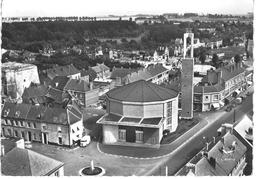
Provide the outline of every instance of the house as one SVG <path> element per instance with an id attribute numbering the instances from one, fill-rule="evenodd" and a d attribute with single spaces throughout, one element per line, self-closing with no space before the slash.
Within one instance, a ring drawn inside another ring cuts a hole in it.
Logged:
<path id="1" fill-rule="evenodd" d="M 111 79 L 115 82 L 115 86 L 118 86 L 125 85 L 127 80 L 127 75 L 133 73 L 131 72 L 136 71 L 128 68 L 118 68 L 114 67 L 112 70 L 110 78 Z"/>
<path id="2" fill-rule="evenodd" d="M 69 65 L 63 66 L 59 66 L 57 65 L 50 69 L 47 69 L 46 72 L 47 77 L 52 80 L 53 79 L 57 76 L 64 76 L 74 79 L 79 79 L 80 77 L 80 72 L 76 67 L 75 68 L 73 64 L 71 64 Z"/>
<path id="3" fill-rule="evenodd" d="M 178 125 L 178 92 L 165 88 L 153 83 L 144 80 L 140 80 L 111 90 L 106 94 L 106 114 L 97 121 L 97 124 L 102 124 L 103 143 L 114 145 L 128 145 L 152 147 L 159 147 L 164 131 L 174 132 Z"/>
<path id="4" fill-rule="evenodd" d="M 196 176 L 240 176 L 244 175 L 244 170 L 247 165 L 247 153 L 250 149 L 245 145 L 244 141 L 234 128 L 233 125 L 228 124 L 224 124 L 221 129 L 227 132 L 221 137 L 215 137 L 210 143 L 206 143 L 206 147 L 204 148 L 197 154 L 183 167 L 174 175 L 179 176 L 187 176 L 191 175 Z"/>
<path id="5" fill-rule="evenodd" d="M 47 103 L 46 95 L 48 92 L 48 88 L 44 85 L 37 84 L 31 83 L 31 85 L 27 88 L 25 88 L 22 97 L 22 99 L 24 103 L 30 103 L 35 105 L 38 104 L 43 104 Z"/>
<path id="6" fill-rule="evenodd" d="M 2 91 L 3 89 L 5 95 L 12 97 L 10 98 L 21 100 L 22 95 L 24 91 L 24 89 L 29 87 L 31 83 L 35 83 L 38 84 L 40 83 L 39 78 L 37 67 L 37 66 L 30 64 L 19 63 L 13 62 L 5 62 L 7 63 L 2 63 L 2 68 L 1 66 L 2 72 Z"/>
<path id="7" fill-rule="evenodd" d="M 54 100 L 58 97 L 57 101 L 58 103 L 62 103 L 64 99 L 64 95 L 67 93 L 78 100 L 80 105 L 84 107 L 86 107 L 97 102 L 98 101 L 98 97 L 99 89 L 93 87 L 93 82 L 88 83 L 84 80 L 78 79 L 74 79 L 63 76 L 56 76 L 52 81 L 50 85 L 50 91 L 49 89 L 48 97 L 54 98 Z"/>
<path id="8" fill-rule="evenodd" d="M 97 76 L 96 78 L 99 79 L 106 79 L 110 77 L 110 68 L 108 67 L 103 63 L 99 64 L 95 65 L 97 66 L 91 67 L 93 71 L 94 70 L 96 72 Z"/>
<path id="9" fill-rule="evenodd" d="M 33 141 L 40 142 L 46 144 L 52 144 L 68 146 L 72 146 L 76 144 L 81 139 L 83 131 L 83 117 L 81 113 L 77 108 L 72 105 L 69 105 L 65 108 L 52 108 L 40 105 L 34 106 L 36 105 L 26 104 L 24 103 L 18 104 L 6 102 L 5 103 L 2 109 L 1 118 L 2 135 L 6 137 L 18 137 L 22 138 L 26 141 Z"/>
<path id="10" fill-rule="evenodd" d="M 24 146 L 24 140 L 22 139 L 11 138 L 9 139 L 1 139 L 1 146 L 2 150 L 1 157 L 1 175 L 4 176 L 64 176 L 64 163 L 33 151 L 29 149 L 25 149 Z"/>
<path id="11" fill-rule="evenodd" d="M 203 78 L 201 83 L 195 86 L 194 87 L 194 109 L 201 111 L 208 111 L 213 109 L 217 109 L 225 105 L 226 101 L 231 101 L 234 95 L 234 91 L 237 94 L 241 93 L 242 91 L 246 89 L 246 85 L 245 70 L 242 63 L 233 63 L 222 67 L 215 70 L 212 69 L 207 71 L 207 75 Z"/>
<path id="12" fill-rule="evenodd" d="M 25 61 L 26 62 L 34 62 L 36 58 L 37 54 L 38 53 L 33 53 L 26 50 L 22 53 L 22 57 Z"/>

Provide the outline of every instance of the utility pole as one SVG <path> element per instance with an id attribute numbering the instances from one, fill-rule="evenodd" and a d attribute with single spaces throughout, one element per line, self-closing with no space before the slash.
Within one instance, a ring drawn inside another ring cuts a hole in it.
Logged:
<path id="1" fill-rule="evenodd" d="M 235 112 L 236 112 L 234 108 L 233 120 L 233 122 L 234 124 L 236 120 L 235 117 Z"/>

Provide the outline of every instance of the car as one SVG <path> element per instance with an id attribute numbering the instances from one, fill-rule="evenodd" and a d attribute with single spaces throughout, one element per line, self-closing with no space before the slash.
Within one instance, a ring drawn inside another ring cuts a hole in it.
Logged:
<path id="1" fill-rule="evenodd" d="M 232 106 L 228 106 L 225 110 L 226 112 L 230 112 L 232 110 Z"/>
<path id="2" fill-rule="evenodd" d="M 82 137 L 80 141 L 80 145 L 81 147 L 85 147 L 90 143 L 91 139 L 92 138 L 88 135 L 86 135 Z"/>

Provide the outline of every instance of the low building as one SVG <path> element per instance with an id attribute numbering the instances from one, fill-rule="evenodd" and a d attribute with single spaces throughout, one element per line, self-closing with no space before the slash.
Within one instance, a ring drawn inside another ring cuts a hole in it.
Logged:
<path id="1" fill-rule="evenodd" d="M 93 71 L 94 70 L 96 72 L 97 76 L 96 78 L 101 79 L 105 79 L 109 78 L 111 74 L 110 72 L 110 68 L 108 67 L 103 63 L 101 64 L 97 64 L 97 66 L 91 67 Z"/>
<path id="2" fill-rule="evenodd" d="M 64 66 L 59 66 L 57 65 L 52 67 L 54 68 L 48 69 L 46 70 L 46 74 L 49 79 L 52 80 L 57 76 L 63 76 L 68 77 L 74 79 L 79 79 L 80 77 L 80 71 L 72 64 Z"/>
<path id="3" fill-rule="evenodd" d="M 64 163 L 33 151 L 28 149 L 24 149 L 24 143 L 23 139 L 1 139 L 1 146 L 2 150 L 1 157 L 1 172 L 2 176 L 59 176 L 64 176 Z M 22 144 L 17 145 L 18 142 Z"/>
<path id="4" fill-rule="evenodd" d="M 160 84 L 169 80 L 169 72 L 170 70 L 166 68 L 161 64 L 152 64 L 145 68 L 137 69 L 139 70 L 121 69 L 113 69 L 111 76 L 113 80 L 115 80 L 117 86 L 128 84 L 139 80 L 143 80 L 158 84 Z"/>
<path id="5" fill-rule="evenodd" d="M 8 62 L 6 63 L 2 63 L 2 91 L 3 89 L 5 95 L 9 96 L 14 99 L 21 99 L 24 89 L 29 87 L 31 83 L 35 83 L 38 84 L 40 83 L 39 78 L 37 67 L 37 66 L 31 64 L 27 64 L 12 62 Z"/>
<path id="6" fill-rule="evenodd" d="M 215 70 L 208 70 L 207 75 L 203 78 L 201 83 L 195 86 L 194 87 L 194 109 L 201 111 L 208 111 L 213 109 L 217 109 L 225 105 L 226 101 L 231 101 L 234 96 L 234 93 L 239 94 L 247 88 L 246 85 L 247 84 L 245 76 L 245 69 L 241 63 L 237 64 L 233 63 Z"/>
<path id="7" fill-rule="evenodd" d="M 153 83 L 144 80 L 141 80 L 113 89 L 106 94 L 106 105 L 107 103 L 106 113 L 102 118 L 97 121 L 97 123 L 102 125 L 103 143 L 108 144 L 130 145 L 143 146 L 158 147 L 163 136 L 163 131 L 174 132 L 178 125 L 178 94 L 176 91 L 165 88 Z"/>
<path id="8" fill-rule="evenodd" d="M 30 103 L 35 105 L 40 104 L 45 104 L 47 103 L 47 99 L 46 95 L 48 92 L 48 88 L 44 85 L 30 83 L 32 84 L 27 88 L 25 88 L 22 97 L 22 99 L 24 103 Z"/>
<path id="9" fill-rule="evenodd" d="M 97 102 L 98 100 L 99 88 L 97 88 L 93 87 L 93 82 L 87 83 L 87 81 L 79 79 L 74 79 L 62 76 L 57 76 L 52 80 L 48 94 L 48 98 L 49 96 L 55 100 L 58 96 L 60 97 L 57 102 L 62 102 L 64 98 L 63 97 L 65 93 L 68 93 L 73 97 L 77 99 L 82 107 L 86 107 Z"/>
<path id="10" fill-rule="evenodd" d="M 5 103 L 2 109 L 1 117 L 2 135 L 8 137 L 18 137 L 22 138 L 27 141 L 32 141 L 41 142 L 45 144 L 53 144 L 69 146 L 73 146 L 81 139 L 83 131 L 83 117 L 81 113 L 78 109 L 71 105 L 70 105 L 65 108 L 52 108 L 40 105 L 36 106 L 29 104 L 23 104 L 25 103 L 18 104 L 6 102 Z"/>

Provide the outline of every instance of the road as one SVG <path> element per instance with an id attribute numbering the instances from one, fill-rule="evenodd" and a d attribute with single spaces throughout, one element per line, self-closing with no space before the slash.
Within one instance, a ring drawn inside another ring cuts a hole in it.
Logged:
<path id="1" fill-rule="evenodd" d="M 241 104 L 231 111 L 230 112 L 220 111 L 212 113 L 200 114 L 205 116 L 199 116 L 205 118 L 210 124 L 201 131 L 198 132 L 194 138 L 184 145 L 179 149 L 172 155 L 168 157 L 168 158 L 164 163 L 159 166 L 157 166 L 145 173 L 139 174 L 142 175 L 151 175 L 158 176 L 165 175 L 165 169 L 167 165 L 168 167 L 168 175 L 173 175 L 184 165 L 197 153 L 205 146 L 205 140 L 202 140 L 204 136 L 209 139 L 213 139 L 213 136 L 217 136 L 217 129 L 224 123 L 233 123 L 234 117 L 235 116 L 235 119 L 237 123 L 243 116 L 245 114 L 252 111 L 253 109 L 253 99 L 252 94 L 246 98 L 243 102 L 242 104 Z M 235 114 L 234 116 L 234 111 L 235 109 Z"/>

